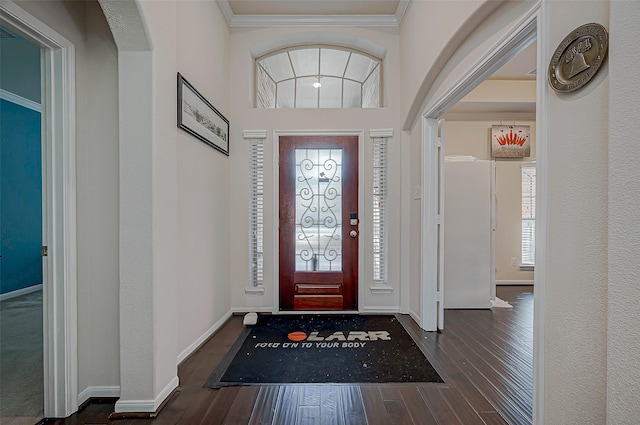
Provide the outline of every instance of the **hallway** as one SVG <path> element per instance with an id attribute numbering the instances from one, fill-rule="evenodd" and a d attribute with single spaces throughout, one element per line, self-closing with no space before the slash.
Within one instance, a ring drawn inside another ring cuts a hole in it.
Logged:
<path id="1" fill-rule="evenodd" d="M 242 317 L 234 317 L 198 351 L 179 366 L 180 387 L 155 419 L 125 419 L 114 423 L 121 425 L 162 424 L 281 424 L 285 425 L 334 424 L 354 425 L 423 424 L 500 424 L 523 425 L 532 423 L 533 295 L 531 286 L 498 286 L 498 296 L 512 304 L 514 309 L 476 310 L 446 310 L 445 332 L 437 334 L 422 332 L 409 316 L 400 316 L 400 320 L 444 379 L 446 384 L 334 385 L 293 385 L 228 387 L 217 391 L 201 387 L 217 363 L 221 361 L 242 329 Z M 50 422 L 58 425 L 77 424 L 110 424 L 108 416 L 113 410 L 113 401 L 91 404 L 68 419 Z"/>

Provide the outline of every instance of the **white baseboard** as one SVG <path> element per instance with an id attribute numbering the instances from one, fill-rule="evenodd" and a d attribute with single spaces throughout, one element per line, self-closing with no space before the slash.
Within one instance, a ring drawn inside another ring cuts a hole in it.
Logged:
<path id="1" fill-rule="evenodd" d="M 42 284 L 37 284 L 25 288 L 9 292 L 4 294 L 0 294 L 0 301 L 4 301 L 10 299 L 20 296 L 28 294 L 42 290 L 43 286 Z"/>
<path id="2" fill-rule="evenodd" d="M 78 406 L 80 406 L 84 403 L 91 398 L 111 398 L 120 397 L 120 386 L 96 386 L 94 387 L 88 387 L 84 390 L 78 394 Z"/>
<path id="3" fill-rule="evenodd" d="M 496 285 L 533 285 L 535 281 L 531 280 L 496 280 Z"/>
<path id="4" fill-rule="evenodd" d="M 247 306 L 249 307 L 232 307 L 230 310 L 231 313 L 247 313 L 251 312 L 262 313 L 273 313 L 273 307 L 253 307 Z"/>
<path id="5" fill-rule="evenodd" d="M 158 395 L 154 400 L 120 400 L 116 402 L 114 412 L 117 413 L 155 413 L 160 407 L 165 400 L 179 385 L 179 380 L 176 375 L 169 383 Z"/>
<path id="6" fill-rule="evenodd" d="M 222 327 L 227 320 L 231 317 L 233 311 L 229 311 L 218 320 L 217 322 L 195 341 L 179 354 L 177 358 L 177 363 L 178 365 L 186 359 L 190 355 L 195 351 L 206 341 L 218 330 Z"/>
<path id="7" fill-rule="evenodd" d="M 416 324 L 420 325 L 421 321 L 419 314 L 414 311 L 410 309 L 409 314 L 411 317 L 416 323 Z"/>

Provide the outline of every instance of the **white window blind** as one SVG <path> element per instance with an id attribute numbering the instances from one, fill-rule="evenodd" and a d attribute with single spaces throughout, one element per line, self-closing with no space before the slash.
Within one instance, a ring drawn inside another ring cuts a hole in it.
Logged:
<path id="1" fill-rule="evenodd" d="M 535 265 L 535 206 L 536 184 L 536 170 L 535 166 L 523 166 L 522 169 L 522 265 Z"/>
<path id="2" fill-rule="evenodd" d="M 387 144 L 388 138 L 384 137 L 373 137 L 373 256 L 374 271 L 373 275 L 374 283 L 379 284 L 387 284 L 387 279 L 387 194 L 387 184 L 386 180 L 387 172 Z"/>
<path id="3" fill-rule="evenodd" d="M 249 194 L 249 247 L 250 251 L 249 260 L 250 264 L 249 287 L 255 287 L 263 284 L 263 279 L 264 275 L 263 270 L 264 263 L 263 256 L 264 240 L 263 242 L 264 210 L 264 148 L 263 139 L 250 139 L 249 168 L 250 185 Z"/>

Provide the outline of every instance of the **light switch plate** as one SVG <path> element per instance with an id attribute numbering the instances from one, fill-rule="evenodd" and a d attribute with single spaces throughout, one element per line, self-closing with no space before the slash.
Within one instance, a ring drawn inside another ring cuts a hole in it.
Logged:
<path id="1" fill-rule="evenodd" d="M 421 199 L 421 187 L 419 186 L 415 186 L 412 191 L 413 198 L 414 200 L 418 200 Z"/>

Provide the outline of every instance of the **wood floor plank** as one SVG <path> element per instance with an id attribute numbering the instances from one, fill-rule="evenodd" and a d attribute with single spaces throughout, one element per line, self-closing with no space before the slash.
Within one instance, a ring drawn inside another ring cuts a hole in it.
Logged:
<path id="1" fill-rule="evenodd" d="M 321 386 L 321 398 L 320 402 L 321 414 L 321 425 L 344 425 L 344 417 L 339 386 L 330 385 L 332 386 Z"/>
<path id="2" fill-rule="evenodd" d="M 481 412 L 480 415 L 486 425 L 510 425 L 505 420 L 499 413 L 495 412 Z"/>
<path id="3" fill-rule="evenodd" d="M 409 413 L 415 425 L 433 425 L 437 424 L 436 420 L 433 416 L 419 392 L 417 387 L 411 386 L 407 386 L 399 389 L 399 390 Z"/>
<path id="4" fill-rule="evenodd" d="M 482 424 L 483 422 L 482 418 L 455 388 L 440 388 L 439 390 L 445 400 L 462 424 Z"/>
<path id="5" fill-rule="evenodd" d="M 384 405 L 384 401 L 377 386 L 360 386 L 366 419 L 366 423 L 369 425 L 387 425 L 391 423 L 391 420 Z"/>
<path id="6" fill-rule="evenodd" d="M 457 367 L 465 373 L 470 382 L 478 388 L 481 392 L 491 403 L 496 411 L 498 411 L 503 415 L 512 417 L 513 424 L 524 425 L 531 422 L 530 416 L 518 409 L 515 396 L 516 389 L 504 387 L 504 382 L 499 380 L 495 381 L 490 381 L 466 356 L 471 353 L 464 352 L 464 347 L 456 346 L 456 342 L 454 338 L 447 340 L 441 340 L 440 343 L 443 353 L 461 358 L 461 362 L 457 363 Z M 496 388 L 496 384 L 500 387 L 505 388 Z M 514 391 L 514 393 L 509 393 L 509 391 Z"/>
<path id="7" fill-rule="evenodd" d="M 397 385 L 385 385 L 378 388 L 381 394 L 382 399 L 386 401 L 389 400 L 403 400 L 400 390 L 401 386 Z"/>
<path id="8" fill-rule="evenodd" d="M 306 385 L 300 387 L 299 398 L 299 406 L 320 406 L 321 396 L 321 387 L 317 385 Z"/>
<path id="9" fill-rule="evenodd" d="M 262 386 L 259 391 L 249 424 L 252 425 L 271 425 L 273 422 L 279 395 L 281 388 L 280 386 Z"/>
<path id="10" fill-rule="evenodd" d="M 443 371 L 442 375 L 446 383 L 457 388 L 469 402 L 473 406 L 476 411 L 492 411 L 496 409 L 493 406 L 470 380 L 467 376 L 457 365 L 468 361 L 457 352 L 451 353 L 442 353 L 438 340 L 445 338 L 445 334 L 436 334 L 435 336 L 425 338 L 425 334 L 434 334 L 422 331 L 413 320 L 407 318 L 403 318 L 403 324 L 412 334 L 417 343 L 426 353 L 428 358 L 433 365 Z"/>
<path id="11" fill-rule="evenodd" d="M 201 425 L 222 425 L 227 417 L 229 411 L 239 392 L 240 388 L 238 387 L 226 387 L 221 389 L 220 389 L 218 394 L 214 401 L 201 419 L 200 422 Z"/>
<path id="12" fill-rule="evenodd" d="M 296 385 L 286 385 L 282 387 L 279 395 L 273 424 L 277 425 L 292 424 L 296 424 L 298 411 L 298 401 L 300 386 Z"/>
<path id="13" fill-rule="evenodd" d="M 320 406 L 299 406 L 298 411 L 298 418 L 296 424 L 299 425 L 321 425 L 321 421 Z"/>
<path id="14" fill-rule="evenodd" d="M 340 391 L 345 425 L 367 425 L 364 409 L 362 394 L 359 386 L 351 385 L 346 386 L 340 386 Z"/>
<path id="15" fill-rule="evenodd" d="M 415 425 L 409 412 L 403 400 L 384 400 L 383 403 L 388 416 L 390 425 Z"/>
<path id="16" fill-rule="evenodd" d="M 177 423 L 180 425 L 191 425 L 200 423 L 201 419 L 212 405 L 220 392 L 220 390 L 206 390 L 198 392 L 192 396 L 192 401 L 189 408 L 185 411 L 183 415 Z M 162 410 L 158 418 L 164 416 Z"/>
<path id="17" fill-rule="evenodd" d="M 439 389 L 437 388 L 420 387 L 418 390 L 424 399 L 425 403 L 431 412 L 438 425 L 474 425 L 472 424 L 462 424 L 459 420 L 450 406 L 446 401 Z"/>
<path id="18" fill-rule="evenodd" d="M 226 425 L 247 425 L 249 422 L 257 396 L 260 387 L 248 387 L 241 387 L 233 403 L 230 408 L 224 423 Z"/>

